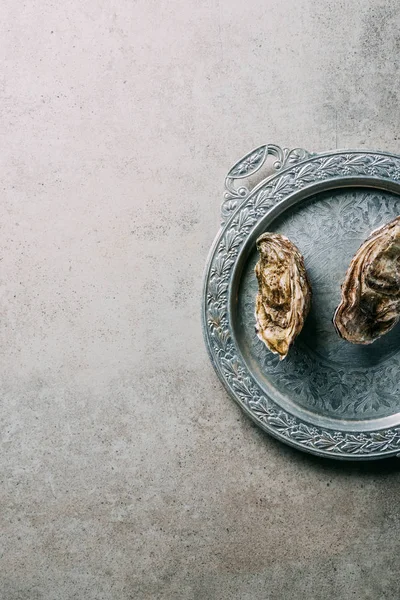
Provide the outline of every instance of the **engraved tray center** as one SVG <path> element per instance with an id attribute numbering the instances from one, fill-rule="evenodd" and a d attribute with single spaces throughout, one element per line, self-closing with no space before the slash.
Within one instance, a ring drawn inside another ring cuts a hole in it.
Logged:
<path id="1" fill-rule="evenodd" d="M 272 396 L 284 397 L 312 413 L 338 419 L 358 420 L 388 416 L 400 411 L 400 382 L 398 376 L 400 365 L 400 326 L 395 327 L 391 332 L 370 346 L 352 345 L 337 335 L 332 322 L 332 317 L 340 298 L 340 287 L 351 259 L 361 244 L 372 231 L 400 214 L 400 197 L 385 191 L 363 188 L 346 188 L 320 193 L 290 208 L 272 222 L 265 222 L 265 230 L 278 232 L 288 236 L 302 251 L 313 289 L 312 307 L 303 330 L 286 360 L 281 361 L 267 349 L 254 333 L 254 302 L 257 289 L 254 267 L 258 257 L 255 247 L 244 266 L 239 287 L 237 309 L 234 319 L 236 338 L 244 359 L 262 387 Z"/>

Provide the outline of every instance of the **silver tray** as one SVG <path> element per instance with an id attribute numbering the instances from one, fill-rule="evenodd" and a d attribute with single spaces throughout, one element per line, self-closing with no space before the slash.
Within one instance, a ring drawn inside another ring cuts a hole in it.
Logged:
<path id="1" fill-rule="evenodd" d="M 332 316 L 340 297 L 340 285 L 353 255 L 371 231 L 400 214 L 400 156 L 378 151 L 337 151 L 313 154 L 301 149 L 290 150 L 273 145 L 264 145 L 249 153 L 231 168 L 226 179 L 221 228 L 212 246 L 206 266 L 202 312 L 205 341 L 216 372 L 233 398 L 261 428 L 286 443 L 313 454 L 341 459 L 374 459 L 400 454 L 400 325 L 370 346 L 356 346 L 339 338 L 332 323 Z M 254 240 L 266 230 L 284 233 L 298 246 L 303 255 L 313 288 L 313 304 L 305 325 L 287 359 L 281 361 L 266 349 L 255 333 L 254 307 L 257 285 L 253 270 L 257 257 Z M 266 177 L 264 171 L 269 168 L 274 172 Z"/>

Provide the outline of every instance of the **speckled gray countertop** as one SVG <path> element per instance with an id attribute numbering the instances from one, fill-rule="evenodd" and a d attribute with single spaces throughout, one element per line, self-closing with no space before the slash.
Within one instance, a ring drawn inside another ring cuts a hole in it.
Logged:
<path id="1" fill-rule="evenodd" d="M 317 1 L 313 0 L 261 0 L 248 4 L 234 0 L 127 1 L 5 2 L 2 6 L 1 141 L 0 300 L 1 381 L 0 598 L 6 600 L 327 600 L 398 599 L 400 461 L 358 465 L 329 463 L 288 449 L 255 428 L 226 394 L 209 363 L 200 329 L 200 303 L 203 265 L 218 226 L 223 180 L 229 166 L 253 147 L 267 142 L 319 151 L 335 148 L 364 147 L 400 152 L 398 80 L 400 8 L 396 0 Z"/>

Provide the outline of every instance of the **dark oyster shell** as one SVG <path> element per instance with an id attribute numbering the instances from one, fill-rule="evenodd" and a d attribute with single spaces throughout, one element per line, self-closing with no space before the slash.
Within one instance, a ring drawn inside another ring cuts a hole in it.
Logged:
<path id="1" fill-rule="evenodd" d="M 297 248 L 289 239 L 282 235 L 273 233 L 265 233 L 257 239 L 257 248 L 260 254 L 260 258 L 255 267 L 255 273 L 257 277 L 259 289 L 256 299 L 256 306 L 255 311 L 257 335 L 273 353 L 279 354 L 281 360 L 285 358 L 294 340 L 301 330 L 310 307 L 311 295 L 311 288 L 306 272 L 302 255 Z"/>
<path id="2" fill-rule="evenodd" d="M 339 334 L 343 338 L 355 344 L 370 344 L 393 328 L 400 318 L 400 216 L 375 231 L 371 235 L 362 245 L 351 262 L 342 286 L 342 298 L 334 316 L 334 323 Z"/>

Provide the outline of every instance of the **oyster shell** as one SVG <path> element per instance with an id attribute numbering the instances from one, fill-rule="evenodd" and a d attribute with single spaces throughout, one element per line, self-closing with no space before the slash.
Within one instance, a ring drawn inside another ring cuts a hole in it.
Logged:
<path id="1" fill-rule="evenodd" d="M 339 334 L 343 338 L 355 344 L 370 344 L 393 328 L 400 318 L 400 216 L 389 223 L 373 232 L 370 236 L 362 245 L 352 260 L 343 283 L 341 301 L 334 315 L 334 323 Z"/>
<path id="2" fill-rule="evenodd" d="M 258 238 L 256 244 L 261 257 L 255 267 L 255 272 L 258 282 L 259 289 L 256 299 L 255 315 L 256 319 L 256 331 L 258 336 L 272 352 L 279 355 L 281 360 L 285 358 L 294 340 L 301 330 L 310 307 L 311 295 L 311 288 L 306 272 L 302 255 L 297 248 L 289 239 L 282 235 L 273 233 L 265 233 Z"/>

